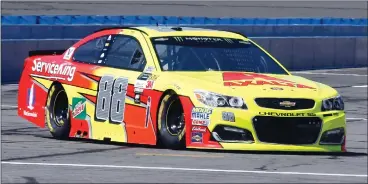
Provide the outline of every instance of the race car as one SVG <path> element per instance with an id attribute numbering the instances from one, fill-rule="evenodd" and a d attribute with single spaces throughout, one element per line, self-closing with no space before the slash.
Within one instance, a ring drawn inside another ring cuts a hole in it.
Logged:
<path id="1" fill-rule="evenodd" d="M 113 27 L 99 30 L 89 35 L 62 51 L 32 51 L 25 60 L 24 67 L 19 84 L 18 103 L 18 115 L 41 128 L 47 126 L 53 137 L 58 139 L 79 138 L 127 143 L 164 146 L 169 149 L 183 149 L 187 148 L 233 150 L 333 152 L 345 152 L 346 122 L 343 99 L 336 90 L 326 85 L 293 75 L 272 56 L 256 43 L 243 34 L 234 32 L 199 28 L 181 27 L 141 26 L 143 27 Z"/>

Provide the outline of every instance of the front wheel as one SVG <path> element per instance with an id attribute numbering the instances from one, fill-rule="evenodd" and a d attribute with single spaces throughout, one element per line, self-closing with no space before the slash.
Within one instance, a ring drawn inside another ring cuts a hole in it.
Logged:
<path id="1" fill-rule="evenodd" d="M 70 129 L 70 125 L 69 108 L 67 95 L 65 91 L 61 85 L 59 84 L 55 84 L 50 88 L 48 96 L 45 110 L 46 116 L 46 123 L 53 137 L 57 138 L 58 139 L 66 139 L 69 137 Z"/>
<path id="2" fill-rule="evenodd" d="M 179 98 L 176 94 L 166 94 L 163 98 L 160 105 L 158 115 L 158 119 L 159 139 L 160 143 L 167 148 L 176 149 L 180 149 L 185 147 L 185 126 L 184 113 L 182 105 Z"/>

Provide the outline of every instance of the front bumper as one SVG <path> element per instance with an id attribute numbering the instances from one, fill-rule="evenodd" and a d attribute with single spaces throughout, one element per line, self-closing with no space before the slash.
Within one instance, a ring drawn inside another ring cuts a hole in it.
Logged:
<path id="1" fill-rule="evenodd" d="M 201 141 L 194 140 L 187 142 L 187 148 L 204 148 L 230 150 L 270 151 L 292 151 L 315 152 L 345 152 L 346 128 L 346 122 L 345 113 L 342 111 L 320 112 L 316 113 L 304 111 L 253 111 L 224 108 L 212 109 L 206 132 L 198 133 L 192 127 L 197 125 L 191 125 L 190 130 L 190 135 L 203 135 Z M 253 140 L 231 141 L 220 139 L 216 135 L 216 126 L 231 127 L 242 129 L 250 133 Z M 287 129 L 284 124 L 281 128 L 276 125 L 277 121 L 271 121 L 274 119 L 281 119 L 285 120 L 290 119 L 298 120 L 288 124 L 298 123 L 301 120 L 307 119 L 320 120 L 320 125 L 311 125 L 311 123 L 305 127 L 309 132 L 303 132 L 303 124 L 299 123 L 299 129 L 295 128 Z M 329 144 L 321 144 L 321 136 L 327 131 L 333 130 L 339 128 L 344 130 L 341 141 Z M 260 137 L 261 133 L 258 127 L 256 130 L 254 119 L 257 117 L 269 117 L 270 121 L 274 127 L 268 133 L 263 131 L 263 137 Z M 223 117 L 223 111 L 234 115 L 234 119 Z M 314 130 L 310 130 L 310 126 L 315 126 Z M 272 136 L 274 136 L 274 141 L 272 140 Z M 307 136 L 310 134 L 314 134 L 315 135 Z M 303 139 L 299 137 L 304 136 Z"/>

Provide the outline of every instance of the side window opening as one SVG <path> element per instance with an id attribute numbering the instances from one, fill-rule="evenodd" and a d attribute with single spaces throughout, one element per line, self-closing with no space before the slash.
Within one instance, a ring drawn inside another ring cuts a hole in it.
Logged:
<path id="1" fill-rule="evenodd" d="M 104 36 L 102 37 L 96 38 L 85 43 L 77 48 L 73 56 L 73 60 L 76 61 L 84 63 L 96 64 L 98 61 L 101 53 L 103 49 L 108 36 Z"/>
<path id="2" fill-rule="evenodd" d="M 139 70 L 143 70 L 146 63 L 146 61 L 142 50 L 138 41 L 132 37 L 128 36 L 121 35 L 117 35 L 112 39 L 112 44 L 108 51 L 104 62 L 106 66 L 114 67 L 119 68 L 126 69 Z"/>

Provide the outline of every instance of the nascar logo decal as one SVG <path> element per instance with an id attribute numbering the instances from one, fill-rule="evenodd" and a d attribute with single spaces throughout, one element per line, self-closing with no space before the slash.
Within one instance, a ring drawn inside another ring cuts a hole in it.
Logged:
<path id="1" fill-rule="evenodd" d="M 283 86 L 287 86 L 291 87 L 302 88 L 315 89 L 315 88 L 301 84 L 298 84 L 294 82 L 269 76 L 261 74 L 252 73 L 232 72 L 224 72 L 223 74 L 224 86 L 239 86 L 260 85 L 266 85 Z"/>

